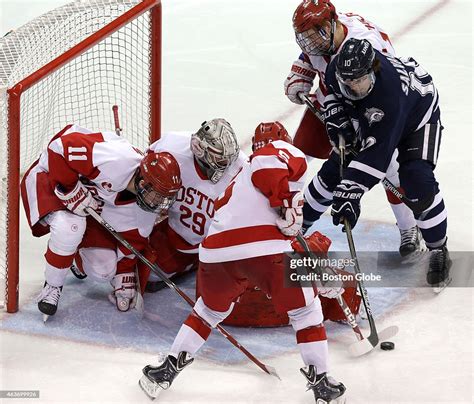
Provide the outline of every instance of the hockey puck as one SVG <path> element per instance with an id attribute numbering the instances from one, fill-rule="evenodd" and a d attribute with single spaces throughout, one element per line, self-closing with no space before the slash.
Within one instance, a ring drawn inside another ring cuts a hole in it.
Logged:
<path id="1" fill-rule="evenodd" d="M 380 348 L 383 350 L 393 350 L 395 348 L 395 344 L 392 342 L 386 341 L 381 343 Z"/>

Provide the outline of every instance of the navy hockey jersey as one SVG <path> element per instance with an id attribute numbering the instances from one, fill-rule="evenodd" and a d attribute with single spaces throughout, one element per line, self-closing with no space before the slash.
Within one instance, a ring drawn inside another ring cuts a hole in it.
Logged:
<path id="1" fill-rule="evenodd" d="M 335 103 L 341 103 L 352 123 L 360 141 L 361 147 L 358 156 L 351 161 L 344 173 L 344 178 L 358 183 L 370 189 L 384 177 L 394 152 L 398 145 L 416 131 L 428 123 L 435 123 L 439 121 L 438 93 L 433 83 L 432 78 L 413 58 L 399 58 L 381 53 L 374 49 L 377 58 L 380 62 L 380 69 L 376 74 L 375 84 L 371 92 L 363 99 L 355 101 L 344 98 L 341 93 L 335 74 L 337 59 L 334 59 L 328 67 L 325 78 L 329 93 L 325 100 L 325 107 Z"/>

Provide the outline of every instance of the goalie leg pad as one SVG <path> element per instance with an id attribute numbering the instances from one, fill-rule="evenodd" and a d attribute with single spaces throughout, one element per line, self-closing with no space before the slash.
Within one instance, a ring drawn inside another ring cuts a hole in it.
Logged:
<path id="1" fill-rule="evenodd" d="M 116 272 L 117 253 L 112 249 L 91 247 L 89 248 L 82 248 L 78 251 L 82 261 L 82 268 L 86 274 L 95 280 L 100 282 L 111 281 Z"/>

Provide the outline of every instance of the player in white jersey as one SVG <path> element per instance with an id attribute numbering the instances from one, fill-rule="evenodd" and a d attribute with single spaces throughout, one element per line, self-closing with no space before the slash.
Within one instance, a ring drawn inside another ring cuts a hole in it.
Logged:
<path id="1" fill-rule="evenodd" d="M 148 150 L 155 152 L 167 152 L 174 156 L 180 166 L 182 185 L 176 197 L 176 201 L 168 211 L 168 219 L 158 224 L 150 237 L 150 245 L 154 250 L 154 261 L 169 277 L 197 267 L 198 259 L 198 247 L 206 235 L 211 221 L 215 214 L 214 201 L 225 189 L 248 159 L 246 155 L 240 150 L 236 136 L 230 124 L 225 119 L 213 119 L 203 123 L 196 133 L 188 132 L 173 132 L 162 135 L 161 139 L 152 144 Z M 146 290 L 151 291 L 161 287 L 153 282 L 149 282 Z"/>
<path id="2" fill-rule="evenodd" d="M 181 185 L 179 166 L 174 157 L 167 153 L 149 153 L 145 156 L 125 139 L 112 132 L 94 132 L 76 125 L 68 125 L 51 140 L 47 148 L 33 164 L 22 179 L 21 194 L 28 221 L 34 236 L 38 237 L 50 233 L 46 257 L 44 287 L 38 299 L 38 308 L 46 316 L 55 314 L 67 273 L 75 258 L 81 269 L 99 279 L 111 280 L 119 310 L 127 310 L 135 292 L 134 267 L 137 259 L 130 251 L 116 244 L 115 240 L 88 215 L 87 208 L 94 209 L 132 244 L 139 249 L 145 248 L 156 217 L 171 206 Z"/>
<path id="3" fill-rule="evenodd" d="M 328 0 L 303 0 L 293 14 L 293 25 L 297 42 L 303 52 L 294 63 L 284 84 L 285 94 L 294 103 L 303 104 L 300 95 L 310 95 L 316 74 L 319 78 L 319 85 L 313 96 L 313 103 L 318 110 L 322 109 L 327 91 L 324 81 L 325 74 L 328 64 L 338 53 L 346 41 L 351 38 L 368 40 L 374 48 L 383 53 L 394 55 L 395 52 L 387 34 L 377 25 L 354 13 L 337 13 L 333 4 Z M 294 137 L 294 144 L 308 156 L 325 159 L 329 157 L 332 147 L 329 140 L 325 125 L 307 108 Z M 418 229 L 413 214 L 410 209 L 389 191 L 386 191 L 387 198 L 394 213 L 401 236 L 400 255 L 407 255 L 423 248 L 421 234 Z M 326 187 L 316 175 L 305 192 L 305 228 L 309 227 L 327 209 Z M 396 151 L 385 177 L 399 188 L 397 152 Z"/>
<path id="4" fill-rule="evenodd" d="M 179 372 L 193 361 L 193 357 L 205 342 L 211 331 L 211 327 L 215 327 L 227 317 L 234 307 L 234 303 L 245 290 L 249 282 L 255 284 L 272 297 L 272 301 L 277 311 L 286 312 L 295 331 L 302 358 L 307 367 L 301 369 L 318 403 L 335 403 L 344 398 L 345 386 L 328 377 L 328 350 L 321 306 L 313 288 L 285 287 L 284 251 L 293 251 L 294 237 L 300 230 L 302 223 L 302 189 L 307 166 L 304 154 L 288 142 L 273 139 L 270 143 L 262 142 L 252 155 L 250 165 L 244 165 L 239 173 L 215 203 L 216 212 L 206 237 L 199 248 L 199 260 L 198 279 L 201 294 L 196 303 L 193 310 L 180 329 L 165 361 L 160 366 L 146 366 L 139 384 L 149 396 L 155 398 L 161 390 L 169 387 Z M 341 288 L 320 288 L 319 293 L 337 296 L 342 292 Z M 312 247 L 313 234 L 308 240 Z"/>

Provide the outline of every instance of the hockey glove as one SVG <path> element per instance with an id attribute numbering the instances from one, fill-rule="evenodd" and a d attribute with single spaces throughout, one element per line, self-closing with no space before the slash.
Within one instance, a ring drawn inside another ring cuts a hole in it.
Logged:
<path id="1" fill-rule="evenodd" d="M 68 210 L 80 216 L 87 216 L 86 208 L 91 208 L 97 210 L 99 205 L 97 201 L 93 197 L 90 191 L 79 181 L 78 181 L 73 189 L 69 192 L 65 192 L 60 185 L 57 185 L 54 190 L 57 197 L 58 197 Z"/>
<path id="2" fill-rule="evenodd" d="M 283 205 L 280 213 L 281 217 L 277 219 L 276 223 L 278 227 L 283 234 L 287 236 L 295 236 L 300 230 L 302 226 L 303 220 L 303 210 L 304 198 L 302 193 L 298 191 L 294 193 L 290 198 L 283 200 Z"/>
<path id="3" fill-rule="evenodd" d="M 284 90 L 286 95 L 290 100 L 292 102 L 298 104 L 305 104 L 300 98 L 300 95 L 307 95 L 310 93 L 316 73 L 310 64 L 298 59 L 293 64 L 290 72 L 284 83 Z"/>
<path id="4" fill-rule="evenodd" d="M 345 141 L 346 149 L 346 154 L 353 150 L 357 140 L 357 136 L 351 123 L 345 111 L 343 106 L 337 103 L 331 103 L 325 107 L 324 118 L 326 129 L 330 142 L 336 153 L 339 153 L 339 135 L 342 135 Z"/>
<path id="5" fill-rule="evenodd" d="M 333 222 L 336 226 L 342 223 L 344 219 L 347 219 L 351 228 L 354 228 L 360 215 L 360 200 L 364 193 L 365 192 L 360 185 L 352 181 L 344 180 L 335 188 L 333 195 L 333 200 L 331 214 L 333 217 Z"/>
<path id="6" fill-rule="evenodd" d="M 313 252 L 318 253 L 322 253 L 326 254 L 328 251 L 331 244 L 331 240 L 324 235 L 317 231 L 308 236 L 304 236 L 309 249 Z M 306 252 L 304 248 L 297 239 L 294 239 L 291 244 L 294 251 L 300 253 L 304 253 Z"/>

